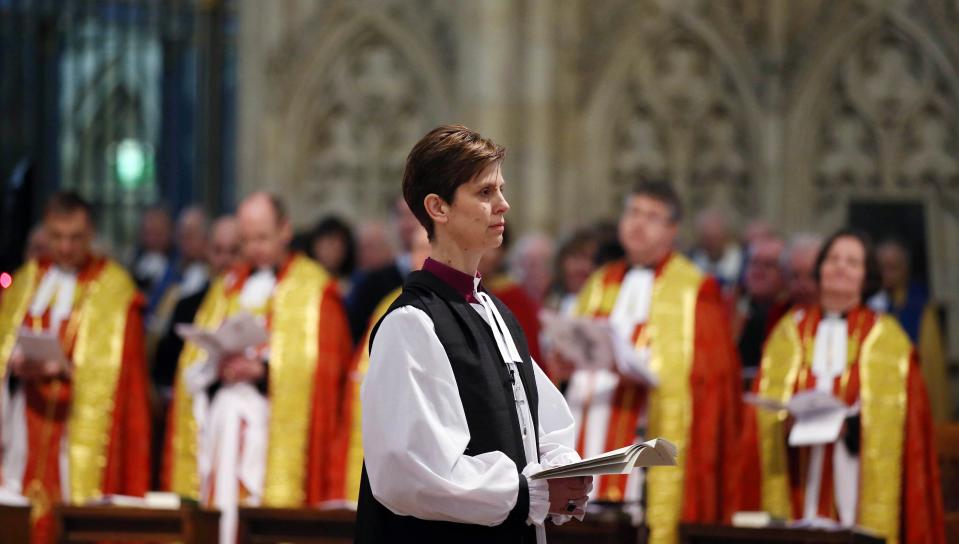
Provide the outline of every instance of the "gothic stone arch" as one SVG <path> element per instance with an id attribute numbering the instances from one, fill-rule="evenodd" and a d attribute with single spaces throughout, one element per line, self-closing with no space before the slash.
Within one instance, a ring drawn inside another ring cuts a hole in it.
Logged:
<path id="1" fill-rule="evenodd" d="M 722 208 L 738 220 L 760 213 L 762 203 L 760 178 L 756 158 L 760 126 L 758 102 L 743 63 L 708 26 L 688 13 L 666 15 L 655 20 L 639 20 L 633 25 L 626 25 L 618 47 L 593 95 L 586 106 L 584 163 L 588 178 L 598 181 L 591 206 L 599 214 L 615 216 L 629 187 L 634 181 L 645 178 L 670 179 L 680 192 L 689 211 L 710 207 Z"/>
<path id="2" fill-rule="evenodd" d="M 440 60 L 405 27 L 375 11 L 358 13 L 337 26 L 315 50 L 292 68 L 292 77 L 288 86 L 294 92 L 278 117 L 284 138 L 271 149 L 276 174 L 272 176 L 282 194 L 296 196 L 288 199 L 293 219 L 298 225 L 314 221 L 321 213 L 333 211 L 356 217 L 382 216 L 386 212 L 390 196 L 397 194 L 406 154 L 419 137 L 445 116 L 449 109 L 449 93 L 441 75 Z"/>
<path id="3" fill-rule="evenodd" d="M 959 304 L 959 276 L 953 272 L 959 267 L 959 159 L 955 155 L 959 140 L 955 120 L 959 110 L 959 83 L 955 67 L 928 34 L 901 13 L 876 9 L 853 23 L 844 21 L 844 29 L 812 56 L 797 89 L 786 122 L 786 184 L 780 206 L 787 227 L 793 230 L 814 228 L 825 233 L 846 223 L 849 203 L 865 201 L 909 201 L 924 205 L 932 291 L 952 313 L 950 337 L 959 337 L 959 321 L 954 316 Z M 953 357 L 958 348 L 952 345 Z"/>

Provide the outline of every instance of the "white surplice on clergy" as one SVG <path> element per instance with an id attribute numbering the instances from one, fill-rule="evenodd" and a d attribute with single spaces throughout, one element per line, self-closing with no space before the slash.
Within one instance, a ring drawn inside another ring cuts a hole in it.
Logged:
<path id="1" fill-rule="evenodd" d="M 544 468 L 580 460 L 573 447 L 573 421 L 563 397 L 534 361 L 533 370 L 538 397 L 538 447 L 528 403 L 520 378 L 512 383 L 527 464 L 521 471 L 505 453 L 494 451 L 471 456 L 465 453 L 471 435 L 450 360 L 428 314 L 412 306 L 402 306 L 386 314 L 373 341 L 369 371 L 362 387 L 364 437 L 377 437 L 364 443 L 365 460 L 374 497 L 394 514 L 432 520 L 492 526 L 502 523 L 516 504 L 518 472 L 528 477 Z M 471 306 L 491 329 L 502 361 L 513 376 L 519 360 L 516 345 L 491 299 L 480 291 Z M 537 542 L 545 542 L 544 522 L 549 506 L 547 481 L 528 480 L 530 506 L 527 522 L 536 526 Z M 568 521 L 568 516 L 553 516 L 554 524 Z"/>
<path id="2" fill-rule="evenodd" d="M 643 267 L 632 267 L 625 274 L 614 305 L 609 317 L 609 324 L 617 337 L 614 343 L 616 368 L 610 369 L 588 370 L 576 370 L 571 377 L 566 395 L 577 424 L 575 430 L 576 436 L 585 427 L 583 448 L 584 457 L 593 457 L 605 453 L 612 404 L 616 389 L 623 378 L 655 386 L 659 379 L 648 368 L 650 353 L 648 347 L 635 348 L 632 344 L 633 334 L 638 326 L 646 323 L 649 317 L 655 278 L 654 270 Z M 622 500 L 633 505 L 631 514 L 635 520 L 641 520 L 642 514 L 638 505 L 641 501 L 644 484 L 644 474 L 640 471 L 633 471 L 628 476 Z M 645 422 L 638 422 L 638 427 L 645 427 Z M 599 491 L 595 487 L 591 499 Z M 632 352 L 626 356 L 626 349 Z M 640 412 L 645 416 L 646 410 Z"/>
<path id="3" fill-rule="evenodd" d="M 197 467 L 199 472 L 201 501 L 205 504 L 212 504 L 221 511 L 220 526 L 220 544 L 233 544 L 235 540 L 239 504 L 258 506 L 262 498 L 267 449 L 270 405 L 268 399 L 249 383 L 223 384 L 211 399 L 207 395 L 207 388 L 217 381 L 220 353 L 210 353 L 207 361 L 194 365 L 183 375 L 193 400 L 193 415 L 198 424 L 198 452 Z M 244 285 L 239 298 L 241 308 L 253 314 L 266 305 L 276 285 L 276 276 L 271 269 L 263 269 L 251 275 Z"/>

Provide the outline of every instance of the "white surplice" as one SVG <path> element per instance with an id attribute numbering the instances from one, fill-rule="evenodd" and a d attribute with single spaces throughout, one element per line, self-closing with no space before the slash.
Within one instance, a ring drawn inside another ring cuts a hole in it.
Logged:
<path id="1" fill-rule="evenodd" d="M 7 376 L 0 376 L 0 455 L 0 467 L 3 493 L 13 496 L 21 494 L 28 452 L 25 391 L 22 385 L 10 393 L 8 365 Z M 28 314 L 39 321 L 49 309 L 49 325 L 46 329 L 49 333 L 58 334 L 63 323 L 72 314 L 77 282 L 77 272 L 54 265 L 49 268 L 41 279 L 28 307 Z M 64 501 L 69 500 L 69 465 L 66 453 L 68 433 L 64 431 L 59 446 L 59 456 L 61 496 Z"/>
<path id="2" fill-rule="evenodd" d="M 366 466 L 373 496 L 393 513 L 423 519 L 493 526 L 502 523 L 516 504 L 519 491 L 519 474 L 530 475 L 542 468 L 580 460 L 573 447 L 573 421 L 565 400 L 534 361 L 533 368 L 538 395 L 539 445 L 538 452 L 522 380 L 516 379 L 514 389 L 520 428 L 528 430 L 523 440 L 527 463 L 521 470 L 504 452 L 496 451 L 473 456 L 464 454 L 470 439 L 467 421 L 449 358 L 427 313 L 408 305 L 391 311 L 382 321 L 372 344 L 369 369 L 361 389 L 363 442 Z M 483 292 L 476 295 L 480 303 L 470 305 L 493 330 L 504 365 L 516 365 L 519 357 L 502 317 Z M 544 522 L 549 508 L 548 483 L 544 480 L 528 480 L 530 502 L 527 522 L 536 526 L 538 543 L 545 542 Z M 570 519 L 565 516 L 553 516 L 557 524 Z"/>
<path id="3" fill-rule="evenodd" d="M 193 412 L 198 428 L 198 468 L 201 484 L 201 497 L 204 503 L 216 506 L 220 511 L 220 544 L 234 544 L 236 535 L 241 486 L 246 493 L 244 505 L 259 506 L 262 497 L 266 458 L 270 404 L 268 399 L 251 384 L 239 383 L 220 386 L 211 402 L 205 390 L 217 380 L 215 366 L 195 363 L 184 376 L 193 399 Z M 239 296 L 240 307 L 254 315 L 266 305 L 276 285 L 276 277 L 272 270 L 261 270 L 253 274 L 246 280 Z"/>
<path id="4" fill-rule="evenodd" d="M 625 367 L 617 360 L 617 369 L 576 369 L 572 375 L 566 394 L 576 423 L 574 436 L 579 436 L 581 426 L 585 426 L 583 450 L 584 457 L 589 458 L 605 452 L 607 436 L 615 393 L 621 379 L 626 378 L 641 381 L 642 372 Z M 655 280 L 655 271 L 644 267 L 633 267 L 625 274 L 609 318 L 614 331 L 631 344 L 635 328 L 648 322 Z M 623 497 L 623 501 L 631 504 L 630 513 L 634 520 L 640 521 L 643 515 L 639 506 L 642 496 L 644 481 L 644 471 L 636 470 L 628 475 Z M 647 364 L 650 355 L 647 347 L 637 352 L 637 360 Z M 590 498 L 596 498 L 597 486 Z"/>

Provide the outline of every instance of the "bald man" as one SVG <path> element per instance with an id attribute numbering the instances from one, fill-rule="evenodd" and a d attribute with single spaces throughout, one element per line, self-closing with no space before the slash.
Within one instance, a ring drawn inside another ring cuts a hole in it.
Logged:
<path id="1" fill-rule="evenodd" d="M 164 479 L 171 490 L 221 510 L 220 542 L 235 543 L 238 504 L 289 507 L 313 506 L 340 493 L 342 476 L 329 469 L 341 382 L 351 349 L 349 330 L 336 283 L 317 263 L 288 249 L 294 233 L 282 202 L 274 195 L 258 192 L 241 201 L 237 214 L 242 251 L 241 263 L 213 282 L 193 323 L 207 329 L 216 329 L 228 318 L 243 313 L 251 314 L 267 328 L 268 340 L 261 345 L 211 361 L 193 343 L 187 343 L 180 358 L 170 418 Z"/>

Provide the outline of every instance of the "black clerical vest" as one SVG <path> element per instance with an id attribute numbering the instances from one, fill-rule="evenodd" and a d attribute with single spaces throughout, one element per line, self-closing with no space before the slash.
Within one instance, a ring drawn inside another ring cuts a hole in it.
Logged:
<path id="1" fill-rule="evenodd" d="M 520 472 L 527 464 L 509 372 L 501 357 L 492 332 L 484 320 L 459 293 L 432 273 L 421 271 L 410 274 L 399 298 L 393 303 L 386 315 L 398 308 L 409 306 L 422 310 L 432 319 L 436 333 L 449 358 L 464 409 L 471 439 L 464 453 L 472 456 L 494 451 L 501 451 L 514 461 Z M 519 476 L 520 488 L 516 505 L 502 524 L 494 527 L 417 519 L 413 517 L 396 515 L 376 500 L 372 493 L 367 473 L 364 465 L 359 496 L 355 542 L 362 544 L 405 541 L 424 543 L 442 542 L 457 543 L 535 543 L 535 529 L 527 524 L 529 497 L 526 478 Z M 500 301 L 491 295 L 492 300 L 503 317 L 523 361 L 516 367 L 525 389 L 534 426 L 533 431 L 538 438 L 538 399 L 531 359 L 524 334 L 516 318 Z M 370 335 L 370 347 L 379 327 L 379 322 Z"/>

